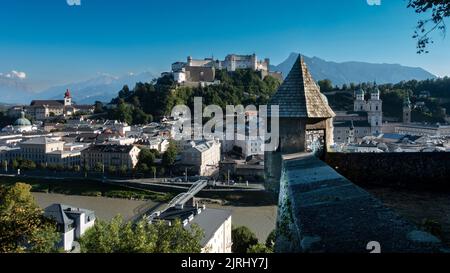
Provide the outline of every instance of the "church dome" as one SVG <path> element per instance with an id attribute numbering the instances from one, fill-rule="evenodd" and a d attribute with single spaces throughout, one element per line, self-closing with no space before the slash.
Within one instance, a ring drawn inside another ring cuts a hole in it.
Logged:
<path id="1" fill-rule="evenodd" d="M 21 117 L 15 121 L 14 125 L 17 126 L 30 126 L 32 125 L 30 121 L 29 120 L 25 118 L 25 114 L 22 110 L 21 115 Z"/>
<path id="2" fill-rule="evenodd" d="M 357 89 L 355 93 L 357 94 L 355 95 L 364 95 L 365 93 L 363 89 L 359 89 L 358 90 Z"/>

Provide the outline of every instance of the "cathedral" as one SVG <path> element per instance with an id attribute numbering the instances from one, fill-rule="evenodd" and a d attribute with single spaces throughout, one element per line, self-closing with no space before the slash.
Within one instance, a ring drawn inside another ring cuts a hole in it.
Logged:
<path id="1" fill-rule="evenodd" d="M 374 86 L 369 92 L 370 95 L 366 101 L 366 93 L 364 90 L 360 89 L 355 92 L 354 101 L 354 107 L 353 111 L 336 111 L 336 116 L 334 120 L 334 125 L 335 129 L 334 134 L 334 141 L 337 143 L 351 143 L 366 136 L 374 135 L 378 135 L 382 133 L 383 116 L 382 113 L 382 101 L 380 98 L 380 92 L 375 83 Z"/>

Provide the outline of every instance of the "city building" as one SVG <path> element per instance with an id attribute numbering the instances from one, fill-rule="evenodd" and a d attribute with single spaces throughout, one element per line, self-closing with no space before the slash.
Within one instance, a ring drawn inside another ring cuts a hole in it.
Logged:
<path id="1" fill-rule="evenodd" d="M 91 170 L 95 168 L 98 164 L 102 164 L 105 168 L 109 166 L 113 166 L 118 168 L 125 167 L 129 169 L 133 169 L 137 165 L 138 161 L 138 157 L 140 152 L 139 148 L 133 145 L 107 145 L 102 144 L 98 145 L 93 145 L 81 151 L 81 162 L 82 166 L 86 166 Z"/>
<path id="2" fill-rule="evenodd" d="M 239 147 L 242 152 L 242 154 L 245 158 L 250 156 L 257 155 L 264 155 L 265 141 L 265 140 L 263 136 L 252 136 L 236 134 L 234 142 L 234 147 Z"/>
<path id="3" fill-rule="evenodd" d="M 64 147 L 65 142 L 57 139 L 46 137 L 36 137 L 19 143 L 20 149 L 20 158 L 27 160 L 31 160 L 37 164 L 49 164 L 62 165 L 66 167 L 80 165 L 81 150 L 65 150 Z"/>
<path id="4" fill-rule="evenodd" d="M 86 209 L 77 208 L 62 204 L 53 204 L 44 209 L 44 216 L 57 222 L 57 231 L 61 233 L 61 239 L 58 244 L 58 247 L 62 247 L 65 251 L 70 252 L 75 248 L 74 242 L 80 239 L 83 234 L 90 228 L 94 226 L 96 218 L 94 212 Z"/>
<path id="5" fill-rule="evenodd" d="M 93 113 L 95 107 L 92 105 L 78 105 L 73 102 L 71 94 L 69 90 L 66 90 L 63 100 L 33 100 L 29 106 L 25 107 L 26 113 L 33 117 L 33 119 L 38 120 L 44 120 L 51 117 L 57 117 L 62 116 L 64 117 L 73 116 L 76 112 Z"/>
<path id="6" fill-rule="evenodd" d="M 382 102 L 380 98 L 380 92 L 375 83 L 374 86 L 370 92 L 370 97 L 367 101 L 365 98 L 366 94 L 364 90 L 360 89 L 355 92 L 354 107 L 353 111 L 340 111 L 336 112 L 336 116 L 334 119 L 334 125 L 335 129 L 334 134 L 334 141 L 337 143 L 349 143 L 349 140 L 353 142 L 361 139 L 366 136 L 382 134 L 383 125 Z"/>
<path id="7" fill-rule="evenodd" d="M 218 209 L 206 208 L 204 205 L 200 206 L 194 195 L 207 185 L 207 181 L 198 181 L 189 192 L 181 194 L 173 199 L 165 210 L 156 212 L 150 215 L 148 219 L 150 223 L 154 223 L 158 221 L 163 221 L 170 227 L 175 220 L 180 220 L 185 229 L 189 229 L 195 224 L 203 230 L 204 235 L 200 242 L 202 248 L 201 253 L 231 253 L 232 241 L 231 233 L 232 229 L 232 215 L 231 211 Z"/>
<path id="8" fill-rule="evenodd" d="M 187 143 L 187 148 L 186 146 L 182 149 L 181 158 L 181 164 L 194 167 L 196 172 L 201 176 L 206 176 L 210 175 L 218 169 L 219 163 L 221 159 L 221 145 L 219 140 L 213 139 L 215 140 L 207 140 L 196 142 L 192 141 Z"/>
<path id="9" fill-rule="evenodd" d="M 408 123 L 410 124 L 405 124 L 397 125 L 395 128 L 395 133 L 407 135 L 418 136 L 450 136 L 450 125 L 431 124 L 413 123 Z"/>

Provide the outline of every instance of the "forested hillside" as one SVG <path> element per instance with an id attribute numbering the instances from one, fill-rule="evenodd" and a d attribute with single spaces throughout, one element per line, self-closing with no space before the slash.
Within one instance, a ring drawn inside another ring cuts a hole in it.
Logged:
<path id="1" fill-rule="evenodd" d="M 159 118 L 165 115 L 169 115 L 174 105 L 183 104 L 193 107 L 194 97 L 202 97 L 204 105 L 214 104 L 218 105 L 224 109 L 226 105 L 246 105 L 253 104 L 258 105 L 267 103 L 271 96 L 277 89 L 280 84 L 278 80 L 270 76 L 261 79 L 259 73 L 249 70 L 239 70 L 230 73 L 223 70 L 216 71 L 216 80 L 220 80 L 220 84 L 203 87 L 193 87 L 179 86 L 172 80 L 170 76 L 164 76 L 150 83 L 137 83 L 131 91 L 128 86 L 124 86 L 119 92 L 118 96 L 112 100 L 112 104 L 117 104 L 117 107 L 108 111 L 108 118 L 124 121 L 130 124 L 143 124 Z"/>

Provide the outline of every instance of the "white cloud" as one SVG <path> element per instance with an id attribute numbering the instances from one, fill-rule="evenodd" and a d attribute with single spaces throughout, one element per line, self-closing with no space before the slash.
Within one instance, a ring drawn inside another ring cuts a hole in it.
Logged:
<path id="1" fill-rule="evenodd" d="M 13 70 L 10 72 L 4 73 L 0 73 L 0 77 L 2 77 L 12 79 L 22 79 L 20 80 L 26 79 L 27 75 L 25 72 L 15 71 L 17 70 Z"/>

